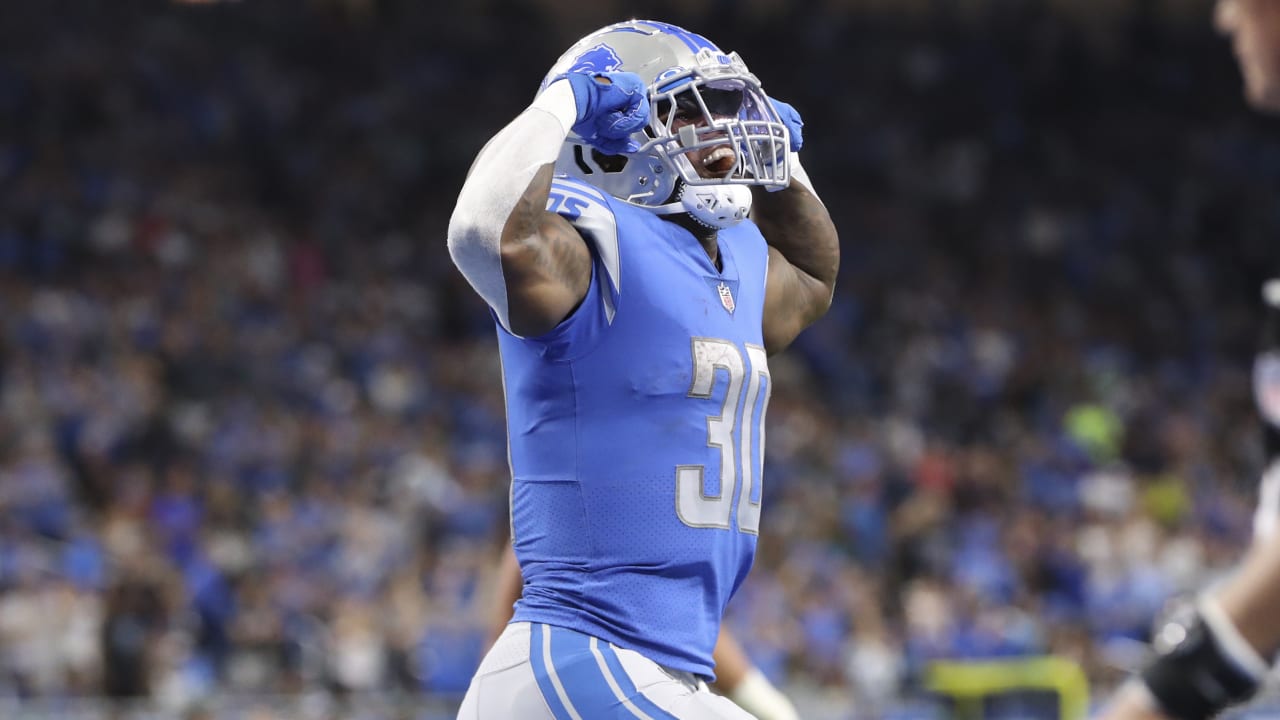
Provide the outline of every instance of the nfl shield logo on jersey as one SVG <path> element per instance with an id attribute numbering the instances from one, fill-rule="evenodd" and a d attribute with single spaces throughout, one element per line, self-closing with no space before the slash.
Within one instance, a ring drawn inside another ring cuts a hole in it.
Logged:
<path id="1" fill-rule="evenodd" d="M 732 315 L 735 309 L 735 303 L 732 290 L 726 283 L 720 282 L 716 288 L 718 295 L 724 308 Z"/>
<path id="2" fill-rule="evenodd" d="M 1257 404 L 1264 418 L 1274 426 L 1280 430 L 1280 352 L 1273 351 L 1261 355 L 1257 358 L 1254 371 L 1254 380 Z"/>

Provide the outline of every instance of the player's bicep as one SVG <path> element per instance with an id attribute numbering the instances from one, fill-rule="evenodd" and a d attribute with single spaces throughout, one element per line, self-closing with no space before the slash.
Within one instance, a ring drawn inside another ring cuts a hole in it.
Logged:
<path id="1" fill-rule="evenodd" d="M 819 318 L 830 305 L 830 289 L 819 280 L 801 271 L 789 262 L 777 249 L 770 247 L 763 321 L 763 335 L 766 351 L 771 355 L 783 350 L 807 327 Z"/>
<path id="2" fill-rule="evenodd" d="M 507 291 L 509 331 L 521 336 L 539 336 L 553 329 L 576 308 L 586 294 L 591 280 L 592 257 L 583 237 L 565 217 L 543 210 L 537 217 L 536 224 L 513 227 L 511 223 L 504 229 L 501 250 L 502 269 Z"/>

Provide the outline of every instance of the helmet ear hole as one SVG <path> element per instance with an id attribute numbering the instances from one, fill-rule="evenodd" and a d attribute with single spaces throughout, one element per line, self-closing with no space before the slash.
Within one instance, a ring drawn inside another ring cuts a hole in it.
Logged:
<path id="1" fill-rule="evenodd" d="M 624 155 L 608 155 L 594 148 L 591 151 L 593 161 L 606 173 L 618 173 L 624 170 L 628 162 L 628 158 Z"/>
<path id="2" fill-rule="evenodd" d="M 584 158 L 583 151 L 583 147 L 575 144 L 573 147 L 573 158 L 575 163 L 584 175 L 591 175 L 594 171 Z"/>

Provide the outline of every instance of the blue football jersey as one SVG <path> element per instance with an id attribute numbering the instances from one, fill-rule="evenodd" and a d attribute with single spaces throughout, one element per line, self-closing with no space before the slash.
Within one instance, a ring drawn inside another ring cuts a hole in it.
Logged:
<path id="1" fill-rule="evenodd" d="M 511 496 L 513 542 L 526 584 L 513 618 L 573 629 L 639 652 L 669 668 L 713 678 L 712 652 L 725 606 L 751 568 L 759 527 L 765 415 L 771 388 L 762 334 L 768 247 L 756 226 L 748 221 L 719 232 L 720 270 L 690 232 L 649 212 L 618 201 L 575 179 L 555 179 L 547 208 L 569 219 L 588 241 L 595 259 L 590 289 L 580 306 L 553 331 L 538 338 L 519 338 L 499 327 L 513 477 Z"/>

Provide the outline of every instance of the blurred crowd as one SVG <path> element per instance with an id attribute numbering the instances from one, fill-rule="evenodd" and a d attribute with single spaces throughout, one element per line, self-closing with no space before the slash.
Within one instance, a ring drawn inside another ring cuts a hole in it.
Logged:
<path id="1" fill-rule="evenodd" d="M 503 407 L 491 319 L 451 266 L 444 245 L 446 221 L 469 162 L 487 137 L 529 102 L 545 67 L 577 36 L 635 11 L 629 5 L 485 2 L 494 15 L 406 1 L 205 5 L 20 3 L 0 15 L 0 698 L 153 697 L 177 706 L 225 690 L 267 694 L 397 692 L 460 696 L 484 649 L 491 574 L 508 530 Z M 857 3 L 749 3 L 750 13 L 711 2 L 652 5 L 653 17 L 686 25 L 743 54 L 770 92 L 796 105 L 806 118 L 806 164 L 842 232 L 844 263 L 832 313 L 774 361 L 761 553 L 727 620 L 766 674 L 799 692 L 854 699 L 870 715 L 916 688 L 932 658 L 1064 654 L 1104 685 L 1129 668 L 1167 596 L 1195 587 L 1231 564 L 1247 539 L 1261 449 L 1248 387 L 1260 279 L 1280 265 L 1280 129 L 1245 112 L 1228 51 L 1196 13 L 1189 24 L 1163 21 L 1149 2 L 1103 26 L 1067 22 L 1038 3 L 994 2 L 980 14 L 909 19 L 854 10 Z"/>

